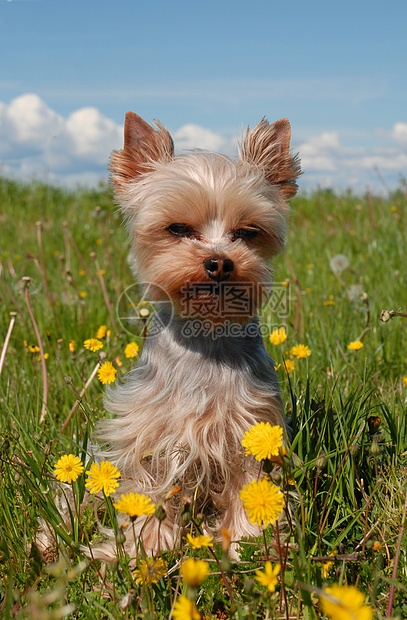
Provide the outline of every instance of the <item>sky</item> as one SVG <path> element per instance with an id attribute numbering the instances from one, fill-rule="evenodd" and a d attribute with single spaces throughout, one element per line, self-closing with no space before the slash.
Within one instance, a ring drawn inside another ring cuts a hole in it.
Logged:
<path id="1" fill-rule="evenodd" d="M 106 178 L 110 150 L 122 148 L 124 114 L 131 109 L 151 124 L 155 118 L 169 128 L 178 152 L 199 147 L 235 156 L 243 129 L 265 117 L 271 122 L 288 117 L 292 128 L 292 149 L 300 155 L 304 172 L 299 185 L 304 189 L 325 188 L 382 191 L 395 188 L 407 174 L 407 1 L 403 0 L 87 0 L 0 0 L 0 174 L 26 179 L 35 178 L 70 185 L 93 185 Z"/>

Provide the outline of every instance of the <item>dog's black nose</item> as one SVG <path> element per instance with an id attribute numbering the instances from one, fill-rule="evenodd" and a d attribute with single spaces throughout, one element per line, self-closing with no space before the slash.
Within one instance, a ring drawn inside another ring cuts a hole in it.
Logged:
<path id="1" fill-rule="evenodd" d="M 227 258 L 209 258 L 204 260 L 204 267 L 206 271 L 210 278 L 218 282 L 225 280 L 230 276 L 234 269 L 234 264 L 232 260 Z"/>

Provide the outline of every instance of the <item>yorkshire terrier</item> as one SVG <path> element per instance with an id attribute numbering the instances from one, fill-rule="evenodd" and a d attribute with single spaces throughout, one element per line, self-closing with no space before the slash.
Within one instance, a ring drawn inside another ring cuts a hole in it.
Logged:
<path id="1" fill-rule="evenodd" d="M 194 515 L 200 513 L 204 532 L 217 538 L 224 528 L 234 541 L 261 534 L 260 528 L 249 521 L 238 492 L 259 475 L 259 463 L 252 457 L 245 457 L 241 441 L 246 431 L 259 421 L 282 426 L 286 437 L 286 425 L 275 364 L 265 349 L 256 314 L 272 279 L 268 261 L 283 249 L 290 199 L 296 192 L 301 163 L 290 151 L 290 124 L 285 118 L 270 125 L 265 119 L 246 131 L 236 161 L 222 155 L 200 151 L 174 157 L 173 141 L 167 129 L 157 122 L 155 130 L 136 114 L 128 111 L 125 122 L 124 149 L 112 152 L 110 170 L 115 196 L 127 220 L 136 274 L 148 287 L 149 299 L 159 303 L 137 367 L 128 373 L 125 382 L 107 390 L 105 406 L 115 417 L 101 421 L 96 434 L 105 447 L 102 458 L 116 465 L 122 474 L 116 498 L 130 492 L 145 493 L 156 503 L 170 497 L 175 486 L 182 489 L 164 504 L 166 519 L 140 517 L 125 530 L 125 548 L 133 560 L 137 554 L 134 532 L 140 537 L 145 551 L 149 554 L 179 546 L 186 501 Z M 115 543 L 109 541 L 91 549 L 94 558 L 109 561 L 116 559 Z"/>
<path id="2" fill-rule="evenodd" d="M 167 514 L 165 520 L 138 518 L 135 524 L 146 552 L 152 553 L 179 545 L 181 514 L 185 497 L 189 497 L 195 512 L 204 515 L 203 527 L 207 533 L 216 535 L 226 528 L 233 540 L 259 535 L 260 529 L 248 520 L 238 491 L 258 476 L 259 462 L 245 456 L 241 442 L 244 434 L 254 423 L 265 422 L 286 427 L 275 364 L 264 347 L 256 314 L 271 276 L 268 260 L 283 249 L 289 200 L 296 192 L 300 166 L 298 158 L 290 153 L 290 123 L 284 118 L 271 125 L 264 119 L 245 133 L 236 161 L 219 154 L 198 151 L 175 157 L 172 139 L 167 129 L 157 122 L 155 130 L 134 112 L 126 114 L 123 150 L 112 152 L 110 168 L 115 197 L 125 215 L 131 240 L 136 274 L 148 286 L 150 299 L 160 303 L 137 366 L 129 372 L 124 383 L 107 390 L 105 406 L 115 417 L 100 422 L 97 435 L 107 447 L 102 457 L 117 465 L 122 477 L 117 496 L 130 492 L 146 493 L 155 503 L 164 499 L 177 484 L 182 491 L 165 504 Z M 113 559 L 115 551 L 106 545 L 96 553 L 102 559 Z M 136 551 L 131 527 L 127 536 L 126 549 L 132 557 Z"/>

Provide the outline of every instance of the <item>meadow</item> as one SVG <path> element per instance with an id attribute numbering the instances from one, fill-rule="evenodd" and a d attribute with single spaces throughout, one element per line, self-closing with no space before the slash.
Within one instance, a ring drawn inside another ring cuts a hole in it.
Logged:
<path id="1" fill-rule="evenodd" d="M 129 261 L 129 241 L 109 189 L 67 191 L 36 182 L 28 185 L 0 178 L 0 345 L 3 349 L 0 380 L 0 618 L 103 618 L 308 619 L 329 617 L 334 619 L 407 618 L 407 423 L 407 325 L 405 316 L 380 317 L 383 310 L 407 313 L 407 187 L 402 181 L 398 190 L 383 197 L 319 190 L 293 199 L 286 252 L 274 260 L 276 296 L 264 310 L 264 342 L 277 365 L 287 416 L 291 417 L 292 443 L 281 469 L 273 472 L 274 481 L 293 496 L 293 513 L 284 531 L 279 531 L 280 547 L 269 544 L 276 525 L 269 525 L 257 541 L 240 541 L 239 561 L 229 558 L 227 533 L 214 547 L 183 542 L 181 548 L 162 553 L 150 571 L 142 552 L 137 567 L 130 566 L 128 557 L 121 553 L 114 564 L 103 565 L 86 557 L 80 550 L 100 538 L 97 521 L 112 527 L 121 542 L 112 497 L 102 497 L 95 513 L 92 507 L 71 514 L 72 528 L 65 528 L 56 501 L 55 465 L 62 455 L 77 455 L 88 471 L 93 459 L 86 452 L 96 421 L 105 415 L 103 404 L 104 386 L 97 377 L 101 362 L 112 362 L 117 382 L 136 364 L 143 346 L 143 329 L 129 327 L 122 317 L 123 292 L 129 290 L 137 297 Z M 364 606 L 352 613 L 338 605 L 324 616 L 321 600 L 326 586 L 355 586 L 363 595 Z M 57 546 L 44 560 L 34 541 L 40 517 L 46 520 L 56 533 Z M 182 533 L 199 537 L 199 517 L 187 503 Z M 205 563 L 205 570 L 195 579 L 181 567 L 189 556 Z M 282 565 L 275 582 L 262 577 L 267 562 Z M 84 473 L 72 485 L 78 507 L 85 492 Z M 97 352 L 86 349 L 83 342 L 98 336 L 104 347 Z M 270 340 L 269 334 L 281 326 L 288 338 Z M 298 355 L 298 344 L 308 348 L 304 356 Z"/>

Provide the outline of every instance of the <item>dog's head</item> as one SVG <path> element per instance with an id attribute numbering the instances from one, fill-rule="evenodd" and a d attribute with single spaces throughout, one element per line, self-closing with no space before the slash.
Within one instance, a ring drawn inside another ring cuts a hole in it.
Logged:
<path id="1" fill-rule="evenodd" d="M 137 273 L 143 282 L 148 282 L 159 300 L 162 290 L 172 299 L 176 313 L 191 317 L 191 299 L 196 317 L 208 317 L 208 307 L 212 308 L 209 317 L 215 324 L 226 320 L 245 322 L 253 316 L 262 298 L 262 285 L 270 280 L 267 259 L 278 253 L 284 245 L 289 200 L 297 191 L 296 180 L 300 173 L 299 159 L 290 154 L 290 124 L 285 118 L 271 125 L 264 119 L 251 130 L 246 131 L 236 160 L 215 153 L 200 152 L 174 157 L 173 141 L 168 131 L 157 122 L 155 130 L 136 114 L 130 112 L 126 115 L 124 149 L 112 153 L 110 169 L 115 195 L 126 217 L 132 241 Z M 235 300 L 229 312 L 225 309 L 228 296 Z"/>

